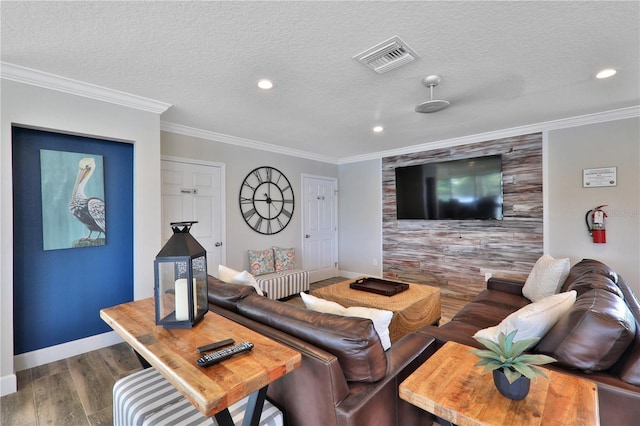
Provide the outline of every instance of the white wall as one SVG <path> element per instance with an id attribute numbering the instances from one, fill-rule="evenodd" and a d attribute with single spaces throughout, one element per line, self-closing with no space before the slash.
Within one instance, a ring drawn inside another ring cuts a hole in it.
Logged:
<path id="1" fill-rule="evenodd" d="M 570 257 L 573 264 L 584 258 L 593 258 L 604 262 L 623 276 L 630 284 L 636 295 L 640 297 L 640 136 L 638 117 L 545 132 L 543 146 L 544 194 L 545 199 L 544 242 L 545 251 L 556 257 Z M 340 266 L 349 271 L 374 275 L 382 273 L 371 266 L 375 251 L 382 247 L 381 232 L 381 207 L 374 211 L 374 206 L 380 205 L 382 196 L 380 179 L 372 180 L 380 174 L 380 161 L 365 161 L 340 165 Z M 603 245 L 591 243 L 584 222 L 585 212 L 601 204 L 608 204 L 607 235 L 608 243 Z M 617 165 L 618 186 L 611 188 L 582 188 L 582 169 Z"/>
<path id="2" fill-rule="evenodd" d="M 381 159 L 360 162 L 340 165 L 339 190 L 339 264 L 341 272 L 346 276 L 367 275 L 377 277 L 382 277 L 382 204 L 381 181 Z"/>
<path id="3" fill-rule="evenodd" d="M 546 180 L 547 220 L 545 230 L 545 246 L 547 252 L 557 257 L 571 257 L 572 264 L 584 258 L 597 259 L 607 264 L 627 280 L 637 296 L 640 296 L 640 119 L 632 118 L 548 132 L 545 145 L 547 167 Z M 609 205 L 603 209 L 610 215 L 605 221 L 607 233 L 607 244 L 594 244 L 587 230 L 584 219 L 586 212 L 601 204 Z M 617 187 L 582 188 L 582 169 L 617 166 Z"/>
<path id="4" fill-rule="evenodd" d="M 162 142 L 162 155 L 194 159 L 205 161 L 224 163 L 226 171 L 225 181 L 226 185 L 226 241 L 222 241 L 226 252 L 227 266 L 239 270 L 248 269 L 247 249 L 260 250 L 273 246 L 294 247 L 297 253 L 301 253 L 302 241 L 301 200 L 302 174 L 331 177 L 338 178 L 338 165 L 284 155 L 180 134 L 163 131 L 161 136 Z M 295 203 L 293 218 L 284 230 L 274 235 L 263 235 L 256 232 L 247 225 L 240 214 L 238 197 L 241 183 L 249 172 L 260 166 L 271 166 L 281 171 L 289 180 L 294 191 Z M 297 261 L 302 262 L 302 257 L 298 254 Z"/>
<path id="5" fill-rule="evenodd" d="M 13 240 L 21 237 L 13 235 L 11 126 L 15 124 L 72 134 L 130 142 L 134 144 L 134 298 L 138 299 L 153 296 L 153 260 L 161 247 L 160 226 L 160 123 L 158 114 L 130 108 L 2 79 L 0 162 L 0 266 L 0 390 L 3 395 L 16 390 L 13 339 Z M 72 342 L 64 347 L 38 351 L 37 358 L 44 363 L 89 350 L 86 346 L 87 342 Z M 89 344 L 103 344 L 104 340 L 91 338 Z"/>

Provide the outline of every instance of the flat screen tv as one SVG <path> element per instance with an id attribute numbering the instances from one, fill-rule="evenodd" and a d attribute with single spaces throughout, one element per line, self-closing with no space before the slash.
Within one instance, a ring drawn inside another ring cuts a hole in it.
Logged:
<path id="1" fill-rule="evenodd" d="M 502 164 L 501 155 L 488 156 L 402 167 L 395 168 L 396 189 L 397 219 L 446 220 L 503 219 Z"/>

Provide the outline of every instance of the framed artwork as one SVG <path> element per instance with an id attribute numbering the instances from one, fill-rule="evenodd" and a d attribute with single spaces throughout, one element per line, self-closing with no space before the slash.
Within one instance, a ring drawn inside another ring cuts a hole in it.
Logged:
<path id="1" fill-rule="evenodd" d="M 99 155 L 40 149 L 43 243 L 43 250 L 101 246 L 105 245 L 107 229 L 106 224 L 103 156 Z"/>

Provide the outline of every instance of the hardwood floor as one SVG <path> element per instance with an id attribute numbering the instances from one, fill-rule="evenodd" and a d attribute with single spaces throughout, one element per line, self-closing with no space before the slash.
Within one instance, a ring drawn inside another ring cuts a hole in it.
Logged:
<path id="1" fill-rule="evenodd" d="M 18 392 L 0 398 L 0 424 L 8 426 L 49 426 L 112 425 L 112 386 L 118 379 L 141 369 L 141 365 L 132 349 L 125 342 L 23 371 L 17 372 Z M 443 290 L 441 294 L 442 316 L 441 325 L 449 321 L 468 301 L 457 298 Z M 337 277 L 311 284 L 311 290 L 345 280 L 346 278 Z M 296 305 L 304 306 L 299 296 L 295 296 L 285 302 Z"/>
<path id="2" fill-rule="evenodd" d="M 127 343 L 115 345 L 23 371 L 17 372 L 18 392 L 0 398 L 0 425 L 54 425 L 112 425 L 112 387 L 116 380 L 141 369 L 140 363 Z"/>

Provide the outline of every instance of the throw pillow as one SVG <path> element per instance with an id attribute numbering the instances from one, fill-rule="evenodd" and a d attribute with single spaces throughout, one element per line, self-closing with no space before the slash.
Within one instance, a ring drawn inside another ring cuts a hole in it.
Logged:
<path id="1" fill-rule="evenodd" d="M 527 305 L 506 317 L 501 323 L 495 326 L 479 330 L 474 336 L 488 339 L 497 342 L 500 333 L 509 334 L 512 330 L 517 330 L 515 341 L 536 338 L 542 338 L 572 306 L 576 299 L 576 291 L 570 291 L 549 296 L 539 301 Z"/>
<path id="2" fill-rule="evenodd" d="M 254 287 L 256 291 L 259 295 L 263 296 L 264 294 L 262 290 L 253 276 L 246 271 L 239 272 L 223 265 L 219 265 L 218 278 L 222 281 L 226 283 L 235 284 L 246 285 Z"/>
<path id="3" fill-rule="evenodd" d="M 254 275 L 261 275 L 269 273 L 273 273 L 275 271 L 273 253 L 273 249 L 267 249 L 258 251 L 254 250 L 248 250 L 248 256 L 250 268 L 250 273 Z"/>
<path id="4" fill-rule="evenodd" d="M 300 296 L 308 309 L 318 312 L 328 313 L 336 315 L 370 319 L 373 323 L 375 329 L 379 337 L 384 350 L 389 349 L 391 345 L 389 331 L 389 326 L 393 315 L 392 311 L 378 309 L 365 307 L 352 307 L 346 308 L 339 304 L 331 301 L 326 300 L 301 292 Z"/>
<path id="5" fill-rule="evenodd" d="M 300 296 L 304 303 L 306 308 L 317 312 L 330 313 L 332 314 L 344 316 L 346 308 L 339 304 L 335 302 L 330 301 L 313 296 L 301 291 Z"/>
<path id="6" fill-rule="evenodd" d="M 240 272 L 228 267 L 223 265 L 219 265 L 218 270 L 218 279 L 226 283 L 230 283 L 230 281 L 234 278 L 232 277 L 236 275 Z"/>
<path id="7" fill-rule="evenodd" d="M 534 302 L 538 301 L 557 292 L 569 275 L 570 267 L 570 262 L 568 258 L 556 259 L 546 253 L 537 260 L 537 261 L 527 279 L 522 290 L 523 295 Z"/>
<path id="8" fill-rule="evenodd" d="M 280 271 L 291 270 L 296 268 L 295 252 L 295 248 L 281 248 L 274 246 L 273 248 L 274 256 L 275 270 Z"/>

